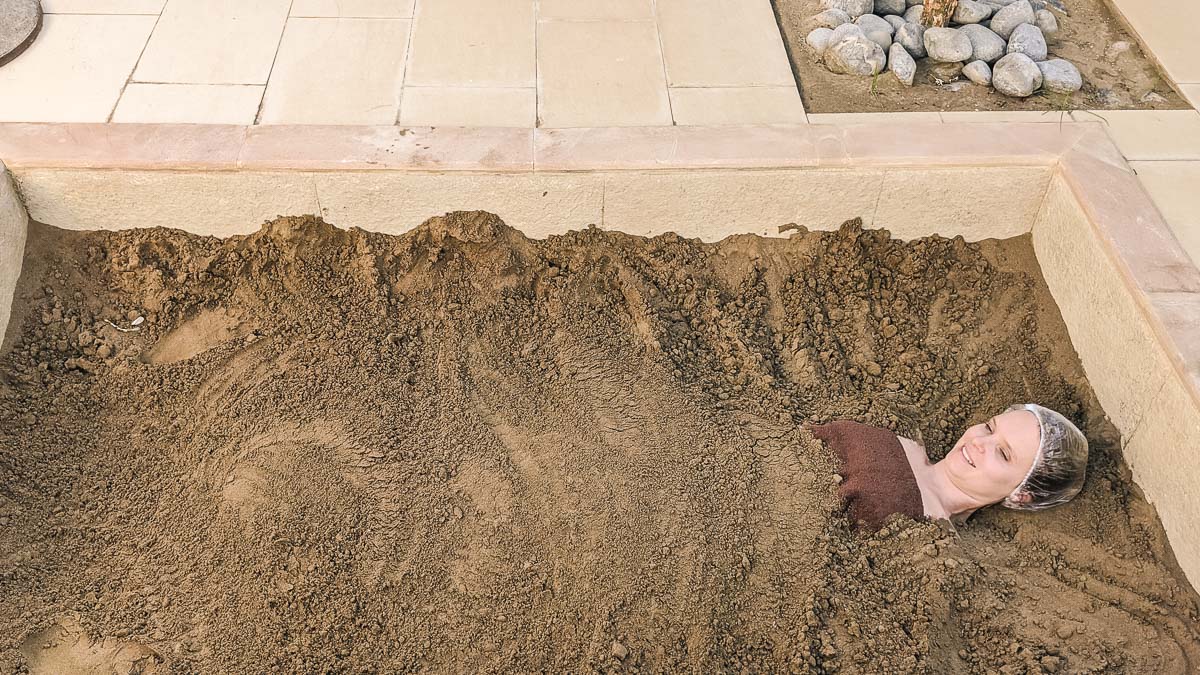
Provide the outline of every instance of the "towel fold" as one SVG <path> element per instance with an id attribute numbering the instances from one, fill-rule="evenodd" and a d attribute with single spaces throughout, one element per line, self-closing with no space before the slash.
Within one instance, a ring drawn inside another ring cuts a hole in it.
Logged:
<path id="1" fill-rule="evenodd" d="M 900 513 L 919 520 L 925 517 L 920 491 L 913 471 L 898 437 L 891 431 L 851 421 L 840 420 L 810 427 L 813 434 L 832 449 L 841 461 L 843 479 L 837 491 L 845 503 L 850 522 L 855 526 L 878 530 L 891 514 Z"/>

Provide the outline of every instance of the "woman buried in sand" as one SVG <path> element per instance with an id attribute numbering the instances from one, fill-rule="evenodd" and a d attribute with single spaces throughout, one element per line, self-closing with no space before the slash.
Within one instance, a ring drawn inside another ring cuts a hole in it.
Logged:
<path id="1" fill-rule="evenodd" d="M 960 524 L 976 510 L 999 502 L 1010 509 L 1037 511 L 1067 502 L 1079 492 L 1084 481 L 1089 445 L 1079 429 L 1059 413 L 1035 404 L 1017 405 L 968 429 L 942 460 L 932 464 L 921 444 L 878 428 L 841 420 L 812 428 L 813 434 L 830 446 L 841 459 L 843 480 L 838 492 L 845 501 L 850 522 L 876 529 L 893 513 L 902 513 L 914 518 L 947 519 Z"/>

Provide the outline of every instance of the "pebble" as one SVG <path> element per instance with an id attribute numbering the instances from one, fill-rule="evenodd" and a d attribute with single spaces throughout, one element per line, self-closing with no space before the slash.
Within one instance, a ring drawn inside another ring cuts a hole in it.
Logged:
<path id="1" fill-rule="evenodd" d="M 992 74 L 991 67 L 985 62 L 981 60 L 977 60 L 969 63 L 963 68 L 963 75 L 973 82 L 985 86 L 991 86 Z"/>
<path id="2" fill-rule="evenodd" d="M 825 27 L 818 27 L 812 31 L 806 36 L 805 41 L 814 51 L 819 57 L 824 53 L 834 33 L 832 29 Z"/>
<path id="3" fill-rule="evenodd" d="M 822 0 L 824 7 L 831 9 L 839 9 L 846 12 L 853 19 L 872 12 L 874 8 L 874 0 Z"/>
<path id="4" fill-rule="evenodd" d="M 1050 92 L 1069 95 L 1082 88 L 1082 77 L 1075 65 L 1064 59 L 1056 58 L 1036 63 L 1043 77 L 1043 88 Z"/>
<path id="5" fill-rule="evenodd" d="M 832 8 L 815 15 L 814 20 L 818 26 L 832 29 L 844 24 L 853 22 L 853 20 L 848 13 L 840 9 Z"/>
<path id="6" fill-rule="evenodd" d="M 901 28 L 897 29 L 894 37 L 894 41 L 904 47 L 905 49 L 914 59 L 926 57 L 927 53 L 924 43 L 924 34 L 925 28 L 918 23 L 910 22 L 906 22 Z"/>
<path id="7" fill-rule="evenodd" d="M 994 63 L 1005 54 L 1006 44 L 1005 40 L 987 27 L 976 24 L 962 26 L 959 30 L 968 37 L 972 44 L 972 50 L 971 61 L 980 60 L 990 65 Z"/>
<path id="8" fill-rule="evenodd" d="M 843 478 L 840 474 L 834 473 L 831 478 L 834 485 L 838 485 L 842 482 Z"/>
<path id="9" fill-rule="evenodd" d="M 611 652 L 612 656 L 623 661 L 628 656 L 629 652 L 628 648 L 618 641 L 613 641 L 611 648 Z"/>
<path id="10" fill-rule="evenodd" d="M 961 62 L 954 62 L 952 63 L 938 63 L 932 66 L 928 73 L 929 80 L 934 84 L 939 86 L 954 82 L 959 79 L 963 66 Z"/>
<path id="11" fill-rule="evenodd" d="M 1024 24 L 1035 24 L 1036 16 L 1033 9 L 1028 0 L 1019 0 L 1001 9 L 992 17 L 989 25 L 990 29 L 1006 40 L 1018 26 Z"/>
<path id="12" fill-rule="evenodd" d="M 886 64 L 886 54 L 881 46 L 862 33 L 861 29 L 853 24 L 847 24 L 836 29 L 822 58 L 827 68 L 834 73 L 870 76 L 882 72 Z M 843 30 L 850 28 L 854 31 Z"/>
<path id="13" fill-rule="evenodd" d="M 1036 10 L 1035 17 L 1035 24 L 1042 32 L 1045 37 L 1049 38 L 1054 36 L 1059 30 L 1057 19 L 1049 10 L 1044 9 Z"/>
<path id="14" fill-rule="evenodd" d="M 1130 50 L 1132 45 L 1126 41 L 1118 41 L 1111 44 L 1105 51 L 1105 58 L 1110 61 L 1114 61 L 1122 54 Z"/>
<path id="15" fill-rule="evenodd" d="M 982 3 L 971 0 L 960 0 L 952 16 L 952 21 L 959 24 L 976 24 L 987 19 L 992 15 L 993 11 L 991 7 Z"/>
<path id="16" fill-rule="evenodd" d="M 874 14 L 879 15 L 899 15 L 903 14 L 908 6 L 906 0 L 874 0 Z"/>
<path id="17" fill-rule="evenodd" d="M 1047 44 L 1041 30 L 1034 25 L 1026 23 L 1016 27 L 1010 35 L 1007 48 L 1007 53 L 1023 53 L 1035 62 L 1044 61 L 1048 56 Z"/>
<path id="18" fill-rule="evenodd" d="M 919 5 L 910 6 L 903 15 L 904 20 L 910 23 L 914 23 L 919 25 L 923 25 L 921 19 L 924 11 L 923 4 L 917 4 Z"/>
<path id="19" fill-rule="evenodd" d="M 996 90 L 1003 94 L 1014 97 L 1028 97 L 1042 85 L 1043 76 L 1037 64 L 1024 53 L 1012 53 L 1001 58 L 994 67 L 992 83 Z"/>
<path id="20" fill-rule="evenodd" d="M 937 62 L 949 63 L 965 61 L 972 57 L 973 47 L 971 42 L 967 35 L 954 28 L 944 28 L 934 27 L 924 31 L 924 44 L 929 57 Z"/>
<path id="21" fill-rule="evenodd" d="M 890 46 L 888 54 L 888 67 L 902 84 L 912 87 L 914 81 L 916 70 L 916 62 L 906 49 L 900 43 L 895 43 Z"/>

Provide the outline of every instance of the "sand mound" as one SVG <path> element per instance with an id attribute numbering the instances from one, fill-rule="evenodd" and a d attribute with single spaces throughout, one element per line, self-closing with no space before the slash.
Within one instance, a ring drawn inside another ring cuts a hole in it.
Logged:
<path id="1" fill-rule="evenodd" d="M 738 236 L 713 245 L 669 235 L 646 239 L 592 229 L 532 242 L 486 213 L 454 213 L 398 237 L 341 230 L 311 218 L 280 218 L 251 236 L 217 240 L 167 230 L 79 233 L 34 226 L 0 378 L 0 669 L 52 672 L 71 660 L 138 672 L 553 671 L 596 669 L 894 672 L 1190 672 L 1199 665 L 1196 596 L 1179 575 L 1154 512 L 1129 484 L 1115 436 L 1089 390 L 1025 239 L 977 244 L 933 238 L 903 244 L 851 221 L 834 233 L 798 233 L 785 241 Z M 1015 401 L 1036 400 L 1072 416 L 1094 441 L 1089 479 L 1080 499 L 1046 514 L 985 511 L 957 533 L 900 518 L 873 536 L 854 535 L 838 512 L 831 455 L 802 425 L 847 416 L 924 440 L 939 457 L 964 426 Z"/>

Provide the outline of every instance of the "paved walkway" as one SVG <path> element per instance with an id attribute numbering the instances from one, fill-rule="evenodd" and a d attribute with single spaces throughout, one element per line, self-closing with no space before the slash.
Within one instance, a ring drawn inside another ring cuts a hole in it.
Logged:
<path id="1" fill-rule="evenodd" d="M 43 0 L 46 16 L 42 33 L 29 50 L 0 71 L 0 121 L 95 122 L 195 122 L 241 124 L 324 124 L 555 127 L 804 122 L 804 113 L 769 0 Z"/>

